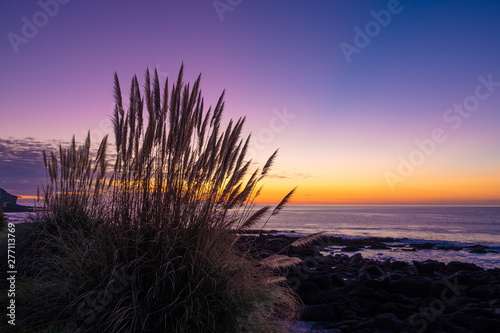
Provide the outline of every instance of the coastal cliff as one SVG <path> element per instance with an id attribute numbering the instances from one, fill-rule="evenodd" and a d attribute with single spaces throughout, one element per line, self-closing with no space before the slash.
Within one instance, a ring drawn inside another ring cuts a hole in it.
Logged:
<path id="1" fill-rule="evenodd" d="M 5 189 L 0 188 L 0 209 L 4 212 L 28 212 L 33 211 L 33 207 L 26 206 L 17 204 L 17 202 L 18 196 L 14 195 L 11 194 L 4 190 Z"/>

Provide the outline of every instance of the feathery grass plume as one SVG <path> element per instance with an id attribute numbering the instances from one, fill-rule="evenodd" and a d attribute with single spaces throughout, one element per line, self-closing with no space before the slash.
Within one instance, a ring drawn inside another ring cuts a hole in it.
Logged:
<path id="1" fill-rule="evenodd" d="M 279 213 L 279 211 L 283 209 L 290 199 L 291 197 L 294 193 L 297 187 L 296 187 L 290 191 L 281 201 L 275 208 L 272 213 L 271 216 L 273 216 Z"/>
<path id="2" fill-rule="evenodd" d="M 277 157 L 278 150 L 276 150 L 267 161 L 265 164 L 261 173 L 261 178 L 264 178 L 267 174 L 272 166 L 276 157 Z"/>
<path id="3" fill-rule="evenodd" d="M 268 212 L 271 207 L 270 206 L 266 206 L 258 210 L 248 218 L 245 221 L 241 226 L 240 229 L 243 230 L 248 229 L 254 225 Z"/>
<path id="4" fill-rule="evenodd" d="M 311 243 L 320 238 L 323 233 L 324 235 L 324 232 L 318 232 L 303 237 L 298 239 L 290 244 L 289 246 L 294 247 L 298 247 L 310 245 Z"/>
<path id="5" fill-rule="evenodd" d="M 74 138 L 68 148 L 61 146 L 58 153 L 44 153 L 44 163 L 48 173 L 48 182 L 42 189 L 45 208 L 38 216 L 40 230 L 32 235 L 30 255 L 23 264 L 25 287 L 21 297 L 27 315 L 23 322 L 30 329 L 44 329 L 50 324 L 59 327 L 73 321 L 82 331 L 203 332 L 284 332 L 291 320 L 297 317 L 297 297 L 275 272 L 298 263 L 299 259 L 282 255 L 261 259 L 235 247 L 239 234 L 261 220 L 271 207 L 252 211 L 253 203 L 261 188 L 258 183 L 269 171 L 278 152 L 271 156 L 262 170 L 250 170 L 250 161 L 245 160 L 250 137 L 241 138 L 245 117 L 230 122 L 224 128 L 221 123 L 224 108 L 223 91 L 214 108 L 205 109 L 200 87 L 201 75 L 190 85 L 183 82 L 184 68 L 183 64 L 175 81 L 161 85 L 156 69 L 153 73 L 147 69 L 142 87 L 136 76 L 132 77 L 128 105 L 124 106 L 118 74 L 114 74 L 114 91 L 115 105 L 112 117 L 116 151 L 110 152 L 107 136 L 102 140 L 96 153 L 91 148 L 90 133 L 83 144 L 78 145 Z M 270 214 L 278 214 L 292 194 L 292 190 Z M 33 297 L 33 306 L 27 301 Z M 56 297 L 56 290 L 62 294 Z"/>
<path id="6" fill-rule="evenodd" d="M 318 232 L 300 238 L 281 249 L 277 254 L 283 253 L 284 252 L 290 247 L 298 247 L 311 245 L 312 243 L 321 237 L 324 233 L 325 232 Z"/>
<path id="7" fill-rule="evenodd" d="M 281 255 L 275 254 L 260 260 L 260 264 L 266 267 L 269 267 L 274 269 L 281 268 L 286 268 L 294 266 L 297 264 L 302 262 L 303 261 L 299 258 L 295 257 L 290 257 L 285 255 Z"/>
<path id="8" fill-rule="evenodd" d="M 261 235 L 265 227 L 269 221 L 271 217 L 278 214 L 285 206 L 286 205 L 297 188 L 296 186 L 295 188 L 290 191 L 280 202 L 273 210 L 271 214 L 261 228 L 259 233 L 259 237 Z M 271 156 L 270 160 L 275 156 L 276 152 Z"/>

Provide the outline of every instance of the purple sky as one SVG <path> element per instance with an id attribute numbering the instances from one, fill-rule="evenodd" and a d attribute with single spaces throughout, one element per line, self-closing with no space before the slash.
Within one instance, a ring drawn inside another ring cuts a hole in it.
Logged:
<path id="1" fill-rule="evenodd" d="M 112 111 L 112 77 L 116 70 L 126 93 L 133 73 L 142 79 L 146 67 L 157 67 L 162 77 L 175 77 L 182 62 L 186 65 L 186 81 L 193 81 L 200 72 L 206 104 L 214 104 L 222 90 L 226 89 L 225 119 L 247 116 L 246 131 L 254 133 L 252 156 L 260 162 L 280 147 L 280 157 L 268 185 L 270 202 L 287 193 L 292 186 L 299 185 L 296 203 L 451 203 L 500 204 L 500 82 L 500 1 L 304 1 L 230 0 L 212 1 L 84 1 L 43 0 L 39 1 L 4 1 L 0 6 L 0 67 L 0 186 L 14 194 L 33 195 L 46 174 L 35 156 L 58 140 L 68 141 L 74 133 L 79 141 L 89 129 L 96 140 L 110 131 L 109 118 Z M 435 129 L 441 129 L 444 140 L 430 145 L 426 153 L 414 141 L 429 142 Z M 454 112 L 454 104 L 465 104 L 474 111 Z"/>

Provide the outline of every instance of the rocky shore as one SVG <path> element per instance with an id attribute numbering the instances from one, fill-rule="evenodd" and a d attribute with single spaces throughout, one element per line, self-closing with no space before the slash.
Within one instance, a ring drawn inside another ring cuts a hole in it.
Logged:
<path id="1" fill-rule="evenodd" d="M 496 332 L 500 329 L 500 268 L 484 269 L 473 264 L 453 261 L 446 264 L 431 260 L 410 263 L 398 261 L 381 261 L 366 259 L 359 253 L 348 255 L 348 251 L 361 248 L 384 248 L 385 243 L 395 241 L 389 238 L 372 238 L 361 240 L 346 240 L 336 237 L 322 237 L 310 246 L 302 248 L 286 248 L 287 255 L 301 257 L 303 263 L 289 270 L 286 281 L 298 294 L 303 302 L 303 312 L 301 320 L 307 323 L 308 329 L 297 331 L 308 332 L 353 332 L 357 333 L 386 332 Z M 258 237 L 255 243 L 261 252 L 268 254 L 277 253 L 299 237 L 275 236 L 268 234 Z M 344 252 L 333 255 L 323 255 L 326 246 L 331 245 L 343 246 Z M 467 249 L 471 251 L 487 251 L 487 247 L 478 246 Z M 427 248 L 435 245 L 429 243 L 416 246 L 412 251 L 419 251 L 418 247 Z"/>

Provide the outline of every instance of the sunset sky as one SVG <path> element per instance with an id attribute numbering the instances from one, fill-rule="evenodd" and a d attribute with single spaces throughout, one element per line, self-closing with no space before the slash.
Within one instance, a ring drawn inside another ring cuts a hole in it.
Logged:
<path id="1" fill-rule="evenodd" d="M 110 116 L 113 108 L 113 73 L 117 71 L 125 94 L 134 73 L 142 80 L 146 67 L 157 68 L 161 79 L 176 76 L 182 61 L 185 66 L 185 81 L 193 81 L 202 72 L 202 90 L 206 105 L 215 104 L 221 92 L 226 89 L 225 120 L 247 116 L 245 134 L 252 133 L 251 157 L 261 163 L 279 147 L 279 156 L 270 178 L 266 180 L 261 202 L 278 202 L 292 187 L 299 186 L 292 204 L 500 204 L 500 1 L 430 1 L 286 0 L 97 1 L 41 0 L 37 1 L 3 1 L 0 5 L 0 162 L 0 187 L 15 195 L 35 195 L 37 186 L 46 181 L 40 152 L 72 138 L 73 133 L 80 142 L 89 129 L 94 141 L 111 132 Z"/>

